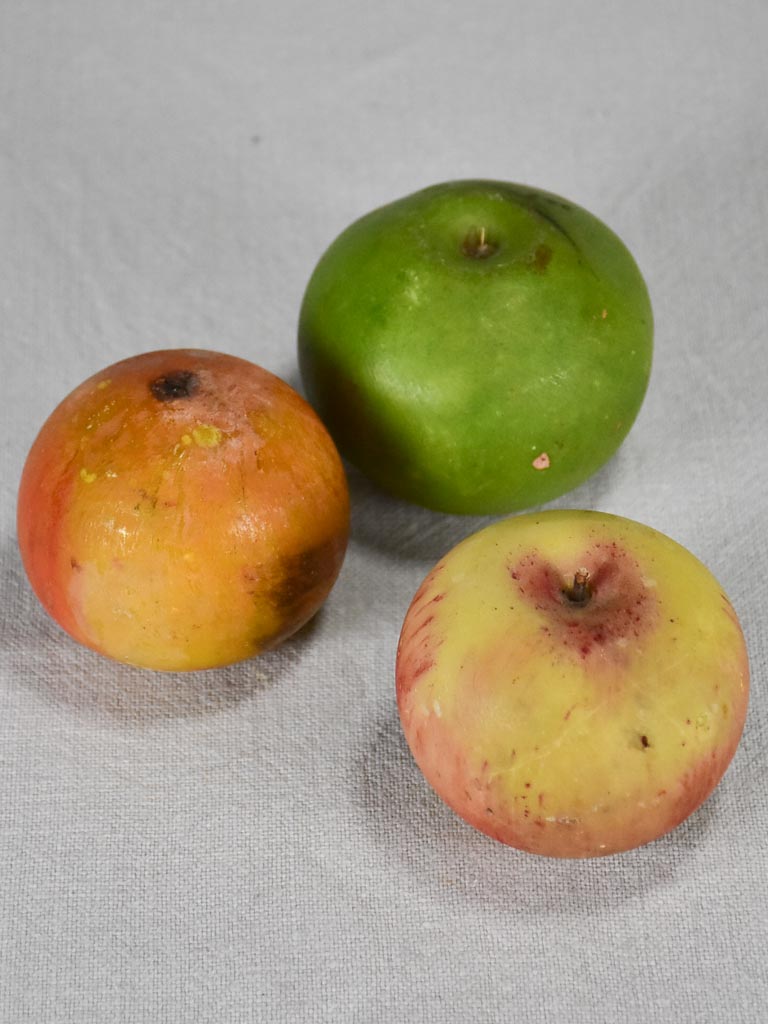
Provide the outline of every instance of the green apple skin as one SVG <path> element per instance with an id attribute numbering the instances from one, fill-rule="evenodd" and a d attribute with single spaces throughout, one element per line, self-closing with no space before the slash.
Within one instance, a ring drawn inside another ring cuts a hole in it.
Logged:
<path id="1" fill-rule="evenodd" d="M 322 256 L 307 286 L 299 320 L 299 362 L 305 391 L 344 455 L 379 486 L 402 498 L 439 511 L 468 514 L 499 514 L 538 505 L 564 494 L 586 480 L 612 456 L 633 424 L 646 392 L 651 367 L 653 323 L 648 291 L 635 261 L 618 237 L 591 213 L 555 195 L 521 185 L 481 180 L 464 180 L 436 185 L 375 210 L 346 228 Z"/>

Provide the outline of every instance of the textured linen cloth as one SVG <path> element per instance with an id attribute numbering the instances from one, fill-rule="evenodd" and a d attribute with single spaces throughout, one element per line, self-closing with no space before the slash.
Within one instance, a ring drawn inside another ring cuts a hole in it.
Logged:
<path id="1" fill-rule="evenodd" d="M 7 1 L 0 6 L 0 589 L 0 1023 L 5 1024 L 240 1022 L 406 1022 L 416 1024 L 646 1021 L 763 1023 L 768 1007 L 768 791 L 766 453 L 768 205 L 767 6 L 762 0 L 455 2 L 111 0 Z M 592 480 L 554 506 L 592 507 L 636 518 L 673 536 L 709 565 L 733 600 L 749 643 L 753 676 L 750 712 L 738 755 L 714 796 L 682 828 L 641 850 L 602 860 L 559 862 L 518 853 L 470 830 L 434 797 L 412 761 L 399 729 L 392 682 L 397 637 L 409 600 L 434 560 L 486 521 L 436 515 L 384 497 L 350 470 L 354 531 L 339 583 L 314 623 L 275 653 L 226 670 L 184 676 L 132 670 L 80 648 L 47 619 L 26 584 L 15 541 L 15 495 L 27 449 L 48 413 L 81 380 L 119 358 L 160 347 L 211 347 L 252 359 L 298 386 L 294 332 L 303 288 L 322 250 L 351 220 L 376 206 L 437 181 L 473 176 L 525 182 L 565 195 L 602 217 L 631 248 L 649 284 L 656 318 L 656 357 L 647 402 L 620 453 Z"/>

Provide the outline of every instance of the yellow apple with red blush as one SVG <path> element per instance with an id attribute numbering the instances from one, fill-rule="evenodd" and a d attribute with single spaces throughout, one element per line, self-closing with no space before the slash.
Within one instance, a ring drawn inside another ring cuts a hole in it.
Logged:
<path id="1" fill-rule="evenodd" d="M 734 756 L 743 728 L 748 703 L 749 667 L 744 636 L 731 603 L 710 571 L 685 548 L 649 527 L 624 518 L 592 511 L 548 511 L 500 521 L 468 538 L 446 555 L 425 578 L 406 615 L 399 643 L 396 676 L 398 706 L 405 735 L 418 765 L 438 795 L 469 824 L 499 841 L 529 852 L 554 857 L 592 857 L 629 850 L 669 832 L 696 810 L 714 789 Z"/>

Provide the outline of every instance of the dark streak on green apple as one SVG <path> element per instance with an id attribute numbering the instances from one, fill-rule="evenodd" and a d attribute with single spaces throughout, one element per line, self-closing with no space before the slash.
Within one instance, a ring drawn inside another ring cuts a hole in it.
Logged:
<path id="1" fill-rule="evenodd" d="M 571 244 L 577 253 L 581 252 L 579 245 L 567 229 L 551 214 L 542 209 L 541 203 L 538 203 L 532 198 L 529 203 L 529 209 L 535 214 L 553 227 Z M 563 208 L 569 208 L 564 206 Z"/>

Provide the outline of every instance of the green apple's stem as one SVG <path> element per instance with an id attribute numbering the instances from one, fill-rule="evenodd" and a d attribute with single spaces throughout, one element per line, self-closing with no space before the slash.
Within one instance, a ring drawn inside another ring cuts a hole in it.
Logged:
<path id="1" fill-rule="evenodd" d="M 592 594 L 592 590 L 590 586 L 590 572 L 585 568 L 579 568 L 575 573 L 572 586 L 564 588 L 563 592 L 570 603 L 575 605 L 582 606 L 586 605 L 590 601 Z"/>
<path id="2" fill-rule="evenodd" d="M 462 244 L 462 249 L 466 256 L 477 259 L 484 259 L 494 254 L 499 246 L 488 240 L 485 226 L 471 228 L 467 233 Z"/>

